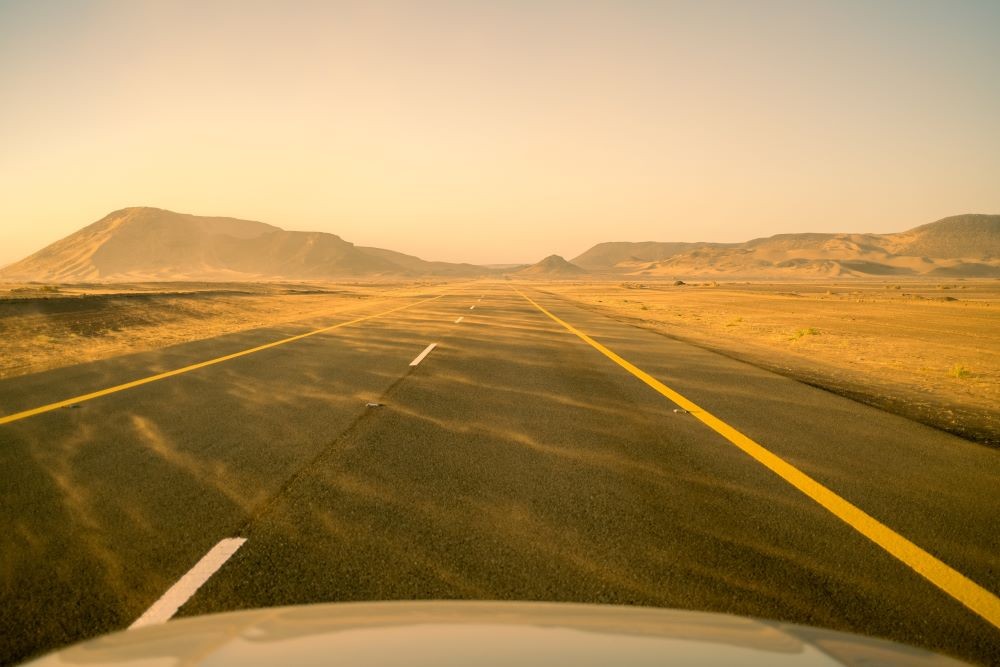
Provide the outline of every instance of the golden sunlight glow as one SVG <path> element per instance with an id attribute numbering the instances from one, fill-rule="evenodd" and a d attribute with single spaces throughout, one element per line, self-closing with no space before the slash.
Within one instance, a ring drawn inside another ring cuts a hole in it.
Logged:
<path id="1" fill-rule="evenodd" d="M 15 260 L 121 207 L 145 205 L 198 214 L 257 219 L 284 227 L 333 232 L 355 243 L 396 249 L 431 259 L 488 263 L 532 261 L 553 251 L 571 257 L 597 242 L 612 240 L 736 241 L 786 231 L 898 231 L 956 213 L 1000 211 L 1000 47 L 996 38 L 997 3 L 930 6 L 882 3 L 485 3 L 36 2 L 0 5 L 0 139 L 1 265 Z"/>

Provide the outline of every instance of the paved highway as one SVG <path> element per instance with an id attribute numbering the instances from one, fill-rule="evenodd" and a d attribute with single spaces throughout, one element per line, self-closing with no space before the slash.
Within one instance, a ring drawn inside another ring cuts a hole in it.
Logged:
<path id="1" fill-rule="evenodd" d="M 3 537 L 0 662 L 10 663 L 93 635 L 181 616 L 255 607 L 326 601 L 459 598 L 575 601 L 687 608 L 777 619 L 894 639 L 988 665 L 1000 662 L 1000 453 L 708 351 L 603 317 L 521 283 L 471 283 L 345 312 L 342 319 L 263 329 L 0 381 L 0 533 Z"/>

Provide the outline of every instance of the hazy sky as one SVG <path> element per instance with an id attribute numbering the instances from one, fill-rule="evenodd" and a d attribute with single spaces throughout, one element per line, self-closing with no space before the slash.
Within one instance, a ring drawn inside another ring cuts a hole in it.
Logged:
<path id="1" fill-rule="evenodd" d="M 9 263 L 123 206 L 148 205 L 184 212 L 256 219 L 290 229 L 331 231 L 354 243 L 391 248 L 431 259 L 488 262 L 534 261 L 552 252 L 571 257 L 602 240 L 740 240 L 787 231 L 898 231 L 956 213 L 1000 213 L 1000 1 L 666 2 L 499 0 L 492 2 L 92 1 L 0 0 L 0 264 Z"/>

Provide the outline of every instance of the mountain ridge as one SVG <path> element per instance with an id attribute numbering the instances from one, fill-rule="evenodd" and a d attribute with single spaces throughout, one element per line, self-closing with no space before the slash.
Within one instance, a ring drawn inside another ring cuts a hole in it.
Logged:
<path id="1" fill-rule="evenodd" d="M 332 233 L 290 231 L 265 223 L 226 217 L 195 216 L 151 207 L 131 207 L 114 211 L 97 221 L 19 261 L 0 269 L 0 278 L 11 280 L 33 280 L 71 282 L 94 281 L 117 282 L 132 280 L 232 280 L 321 279 L 350 276 L 386 276 L 427 275 L 472 276 L 490 274 L 491 270 L 470 264 L 431 262 L 395 251 L 357 246 Z"/>
<path id="2" fill-rule="evenodd" d="M 597 244 L 571 261 L 596 272 L 644 276 L 815 277 L 936 276 L 1000 277 L 1000 215 L 966 214 L 945 218 L 898 233 L 882 234 L 850 233 L 787 233 L 753 239 L 742 243 L 699 243 L 613 242 Z"/>
<path id="3" fill-rule="evenodd" d="M 267 223 L 227 217 L 198 216 L 149 207 L 121 208 L 15 263 L 0 269 L 1 280 L 68 282 L 115 282 L 145 280 L 247 281 L 293 279 L 318 280 L 347 277 L 412 276 L 477 277 L 505 273 L 526 277 L 567 277 L 593 275 L 668 277 L 810 278 L 935 276 L 946 277 L 1000 277 L 1000 215 L 968 214 L 952 216 L 898 233 L 786 233 L 735 243 L 691 242 L 601 242 L 570 261 L 554 254 L 533 265 L 488 267 L 464 263 L 436 262 L 392 250 L 356 245 L 332 233 L 289 231 Z"/>

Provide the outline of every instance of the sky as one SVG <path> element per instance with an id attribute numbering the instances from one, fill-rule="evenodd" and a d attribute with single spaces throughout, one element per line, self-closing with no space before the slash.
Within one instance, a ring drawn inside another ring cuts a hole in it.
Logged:
<path id="1" fill-rule="evenodd" d="M 388 248 L 435 260 L 493 263 L 532 262 L 554 252 L 570 258 L 601 241 L 741 241 L 777 233 L 817 231 L 893 232 L 961 213 L 1000 213 L 1000 2 L 893 0 L 686 2 L 551 0 L 336 2 L 232 0 L 108 1 L 0 0 L 0 265 L 8 264 L 122 207 L 146 205 L 188 213 L 256 219 L 288 229 L 331 232 L 357 244 Z"/>

